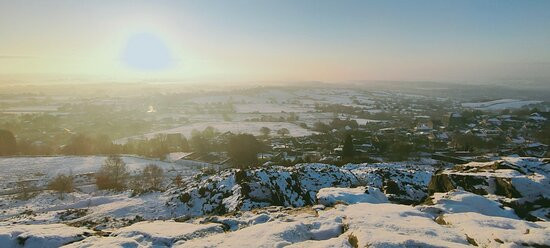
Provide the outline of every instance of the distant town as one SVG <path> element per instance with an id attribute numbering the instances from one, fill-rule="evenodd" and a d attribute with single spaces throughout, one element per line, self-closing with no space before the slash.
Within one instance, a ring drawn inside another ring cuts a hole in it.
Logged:
<path id="1" fill-rule="evenodd" d="M 105 93 L 77 98 L 58 94 L 31 94 L 6 96 L 0 103 L 0 121 L 3 136 L 12 137 L 12 144 L 3 144 L 2 155 L 20 156 L 31 155 L 94 155 L 129 154 L 185 164 L 216 168 L 291 165 L 307 162 L 342 164 L 353 162 L 378 162 L 428 158 L 450 163 L 488 160 L 493 156 L 506 156 L 511 155 L 541 157 L 548 157 L 550 138 L 548 103 L 534 100 L 498 99 L 474 102 L 463 102 L 456 98 L 427 96 L 388 91 L 374 91 L 344 88 L 321 88 L 309 89 L 286 87 L 253 88 L 220 92 L 212 91 L 200 93 L 168 93 L 164 94 L 111 96 Z M 233 151 L 245 147 L 244 151 Z"/>

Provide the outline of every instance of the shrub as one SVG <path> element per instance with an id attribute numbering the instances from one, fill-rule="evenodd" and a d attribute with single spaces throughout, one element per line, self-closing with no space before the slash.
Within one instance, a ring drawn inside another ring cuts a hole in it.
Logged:
<path id="1" fill-rule="evenodd" d="M 120 156 L 112 155 L 107 158 L 101 168 L 96 174 L 96 184 L 99 189 L 106 189 L 118 191 L 125 190 L 127 181 L 129 174 L 126 165 Z"/>
<path id="2" fill-rule="evenodd" d="M 36 190 L 36 188 L 33 183 L 32 181 L 19 179 L 16 183 L 15 188 L 17 193 L 16 197 L 17 199 L 26 200 L 30 199 L 33 196 L 32 192 Z"/>
<path id="3" fill-rule="evenodd" d="M 138 175 L 132 178 L 129 183 L 129 186 L 132 191 L 133 195 L 137 195 L 153 191 L 161 191 L 164 177 L 164 170 L 157 165 L 153 164 L 149 164 L 144 168 L 142 172 Z"/>
<path id="4" fill-rule="evenodd" d="M 128 183 L 128 187 L 131 191 L 132 192 L 131 196 L 134 196 L 142 194 L 146 192 L 141 176 L 135 176 L 130 179 Z"/>
<path id="5" fill-rule="evenodd" d="M 183 186 L 183 179 L 181 175 L 179 173 L 177 176 L 172 179 L 172 183 L 171 184 L 179 188 L 179 187 Z"/>
<path id="6" fill-rule="evenodd" d="M 145 189 L 150 190 L 161 190 L 164 177 L 164 172 L 162 168 L 161 169 L 158 165 L 152 164 L 150 164 L 146 166 L 142 172 L 142 177 L 145 185 Z"/>
<path id="7" fill-rule="evenodd" d="M 348 241 L 351 246 L 355 248 L 356 248 L 360 247 L 358 245 L 358 238 L 352 233 L 348 235 Z"/>
<path id="8" fill-rule="evenodd" d="M 49 182 L 48 187 L 48 189 L 56 191 L 60 194 L 60 198 L 63 199 L 64 197 L 63 193 L 69 193 L 73 191 L 74 191 L 74 187 L 73 176 L 66 175 L 62 174 L 59 174 Z"/>

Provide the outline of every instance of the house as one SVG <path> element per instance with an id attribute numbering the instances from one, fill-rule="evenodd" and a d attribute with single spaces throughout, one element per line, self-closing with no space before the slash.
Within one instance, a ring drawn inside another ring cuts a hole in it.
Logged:
<path id="1" fill-rule="evenodd" d="M 197 169 L 209 168 L 218 170 L 231 167 L 230 158 L 228 158 L 226 153 L 215 152 L 211 152 L 206 154 L 201 155 L 197 153 L 190 153 L 174 161 L 175 163 Z"/>

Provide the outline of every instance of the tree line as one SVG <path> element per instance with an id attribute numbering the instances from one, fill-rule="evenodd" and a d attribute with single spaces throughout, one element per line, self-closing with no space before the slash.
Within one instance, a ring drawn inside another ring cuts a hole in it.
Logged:
<path id="1" fill-rule="evenodd" d="M 231 159 L 239 167 L 258 164 L 256 156 L 259 152 L 266 150 L 266 146 L 250 134 L 233 134 L 231 133 L 221 134 L 215 129 L 211 127 L 207 127 L 203 131 L 193 130 L 189 140 L 184 136 L 180 134 L 159 134 L 152 138 L 146 139 L 147 138 L 130 140 L 123 144 L 118 144 L 114 143 L 106 136 L 99 136 L 93 137 L 82 134 L 74 135 L 67 144 L 55 148 L 52 154 L 71 155 L 103 155 L 126 154 L 134 154 L 151 158 L 165 159 L 166 155 L 172 152 L 194 152 L 201 156 L 206 155 L 211 152 L 226 152 Z M 19 146 L 13 133 L 7 130 L 0 130 L 0 156 L 19 155 L 51 155 L 31 152 Z M 282 136 L 289 134 L 289 130 L 284 128 L 277 131 L 278 134 Z M 262 128 L 262 133 L 268 136 L 271 131 L 267 128 Z"/>

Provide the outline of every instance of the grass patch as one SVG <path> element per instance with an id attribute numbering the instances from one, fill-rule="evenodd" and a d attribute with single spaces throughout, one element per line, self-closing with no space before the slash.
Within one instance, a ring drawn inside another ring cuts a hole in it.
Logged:
<path id="1" fill-rule="evenodd" d="M 348 241 L 352 247 L 357 248 L 359 247 L 358 242 L 358 238 L 352 233 L 348 235 Z"/>

